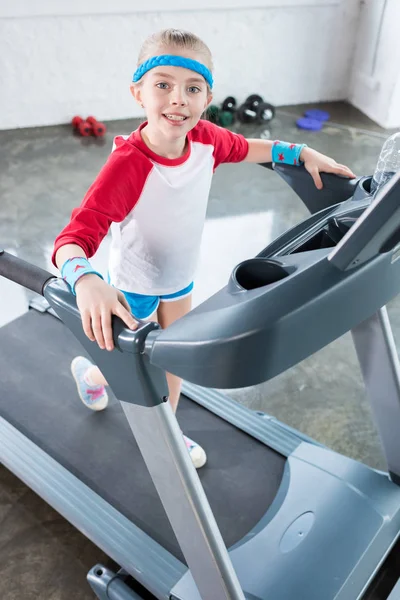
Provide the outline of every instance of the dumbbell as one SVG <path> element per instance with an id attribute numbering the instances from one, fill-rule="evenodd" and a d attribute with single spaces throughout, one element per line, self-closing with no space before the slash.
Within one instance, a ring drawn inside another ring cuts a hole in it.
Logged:
<path id="1" fill-rule="evenodd" d="M 74 129 L 82 136 L 86 137 L 91 135 L 92 131 L 92 125 L 86 121 L 84 120 L 79 116 L 74 116 L 71 123 Z"/>
<path id="2" fill-rule="evenodd" d="M 229 127 L 234 123 L 236 116 L 236 99 L 232 96 L 228 96 L 223 102 L 221 106 L 221 110 L 219 116 L 220 125 L 225 127 Z"/>
<path id="3" fill-rule="evenodd" d="M 93 116 L 89 116 L 86 120 L 91 126 L 92 128 L 92 132 L 96 137 L 100 137 L 104 135 L 106 132 L 106 128 L 105 124 L 97 121 Z"/>
<path id="4" fill-rule="evenodd" d="M 207 119 L 212 122 L 221 126 L 227 127 L 233 124 L 235 120 L 236 105 L 236 101 L 234 97 L 230 96 L 225 99 L 220 107 L 216 105 L 210 105 L 206 111 Z"/>
<path id="5" fill-rule="evenodd" d="M 274 106 L 264 101 L 262 97 L 256 94 L 251 94 L 246 100 L 238 109 L 237 112 L 238 119 L 243 123 L 249 123 L 253 122 L 261 124 L 272 120 L 275 115 L 275 110 Z"/>

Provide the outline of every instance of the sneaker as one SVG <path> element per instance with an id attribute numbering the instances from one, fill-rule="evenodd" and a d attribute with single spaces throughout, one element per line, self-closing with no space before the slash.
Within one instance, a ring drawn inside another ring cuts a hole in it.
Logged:
<path id="1" fill-rule="evenodd" d="M 184 439 L 194 466 L 197 470 L 206 464 L 207 458 L 206 454 L 204 450 L 201 446 L 191 439 L 184 435 Z"/>
<path id="2" fill-rule="evenodd" d="M 105 409 L 108 403 L 108 396 L 104 385 L 99 385 L 91 386 L 86 383 L 84 376 L 88 368 L 93 366 L 92 362 L 81 356 L 74 358 L 71 364 L 71 371 L 77 385 L 78 393 L 85 406 L 92 410 L 97 411 Z"/>

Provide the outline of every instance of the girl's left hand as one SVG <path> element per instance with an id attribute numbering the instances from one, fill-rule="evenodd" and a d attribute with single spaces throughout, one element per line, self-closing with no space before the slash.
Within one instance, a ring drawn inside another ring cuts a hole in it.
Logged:
<path id="1" fill-rule="evenodd" d="M 338 163 L 333 159 L 308 147 L 302 149 L 300 156 L 300 160 L 304 162 L 305 169 L 309 172 L 314 181 L 315 185 L 318 189 L 323 189 L 323 184 L 320 175 L 321 172 L 332 173 L 345 177 L 351 178 L 355 178 L 356 176 L 349 168 L 344 165 Z"/>

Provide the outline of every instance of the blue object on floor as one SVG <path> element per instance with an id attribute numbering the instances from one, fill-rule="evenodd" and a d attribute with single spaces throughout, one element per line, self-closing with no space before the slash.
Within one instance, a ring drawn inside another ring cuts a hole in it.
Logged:
<path id="1" fill-rule="evenodd" d="M 304 129 L 316 131 L 321 130 L 323 125 L 323 122 L 319 120 L 303 117 L 297 120 L 296 123 L 299 128 Z"/>
<path id="2" fill-rule="evenodd" d="M 326 121 L 330 119 L 330 115 L 328 112 L 318 109 L 309 109 L 303 114 L 307 118 L 315 119 L 321 121 Z"/>

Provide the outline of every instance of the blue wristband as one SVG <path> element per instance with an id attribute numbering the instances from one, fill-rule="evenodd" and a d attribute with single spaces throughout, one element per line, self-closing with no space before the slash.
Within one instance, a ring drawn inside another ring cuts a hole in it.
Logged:
<path id="1" fill-rule="evenodd" d="M 273 142 L 271 154 L 272 154 L 272 162 L 277 163 L 281 163 L 300 166 L 303 163 L 300 159 L 300 155 L 303 148 L 308 146 L 305 144 L 295 144 L 287 142 L 277 140 Z"/>
<path id="2" fill-rule="evenodd" d="M 75 287 L 77 282 L 83 275 L 90 274 L 94 274 L 98 275 L 103 280 L 103 276 L 92 267 L 87 259 L 83 257 L 74 257 L 67 260 L 63 265 L 61 269 L 61 276 L 69 285 L 73 294 L 76 295 L 75 291 Z"/>

